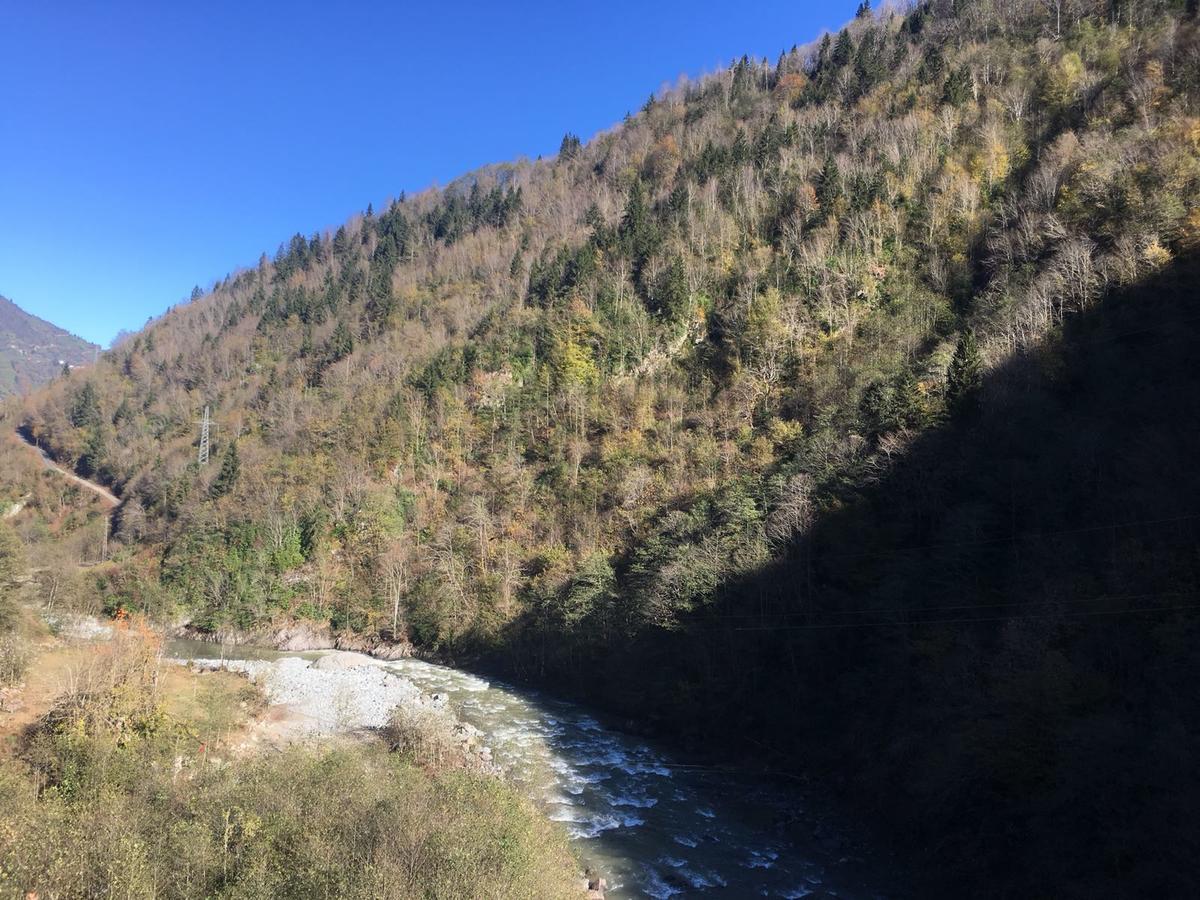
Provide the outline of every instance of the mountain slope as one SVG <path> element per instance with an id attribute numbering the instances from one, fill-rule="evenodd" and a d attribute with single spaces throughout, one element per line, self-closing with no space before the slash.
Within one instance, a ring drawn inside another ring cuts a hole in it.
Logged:
<path id="1" fill-rule="evenodd" d="M 822 782 L 838 784 L 885 834 L 899 841 L 924 883 L 923 896 L 1194 896 L 1200 888 L 1192 861 L 1200 835 L 1188 813 L 1200 799 L 1192 764 L 1200 747 L 1200 697 L 1191 686 L 1199 673 L 1200 483 L 1192 458 L 1200 433 L 1200 385 L 1193 361 L 1200 346 L 1200 259 L 1193 256 L 1130 288 L 1109 292 L 1052 341 L 989 372 L 979 407 L 917 437 L 841 495 L 844 505 L 823 515 L 778 559 L 725 588 L 718 600 L 693 612 L 670 638 L 615 644 L 587 673 L 631 714 L 654 715 L 667 733 L 691 732 L 708 744 L 735 733 L 762 742 Z M 651 673 L 635 696 L 628 672 Z"/>
<path id="2" fill-rule="evenodd" d="M 1145 284 L 1168 283 L 1200 246 L 1200 43 L 1193 9 L 1174 3 L 1053 5 L 975 0 L 860 17 L 841 32 L 771 63 L 749 60 L 650 100 L 638 114 L 585 144 L 568 134 L 556 159 L 498 165 L 350 220 L 333 234 L 300 236 L 112 351 L 84 378 L 62 380 L 28 401 L 22 418 L 44 447 L 127 497 L 116 528 L 118 567 L 101 585 L 107 607 L 186 612 L 203 628 L 297 618 L 477 658 L 658 723 L 677 738 L 863 780 L 855 798 L 877 804 L 891 834 L 926 869 L 943 849 L 962 863 L 929 873 L 947 895 L 957 879 L 986 893 L 1028 895 L 1054 876 L 1053 835 L 1081 826 L 1069 810 L 1099 784 L 1067 779 L 1060 795 L 1021 777 L 1060 736 L 1084 744 L 1089 721 L 1110 729 L 1104 766 L 1134 731 L 1118 700 L 1124 677 L 1096 660 L 1181 653 L 1171 617 L 1124 641 L 1063 628 L 1038 606 L 1034 638 L 1007 644 L 1031 586 L 997 561 L 933 560 L 879 567 L 870 554 L 907 559 L 915 547 L 1010 541 L 1090 526 L 1089 486 L 1113 486 L 1106 449 L 1040 419 L 1012 397 L 1071 412 L 1056 378 L 1090 385 L 1097 399 L 1072 426 L 1083 434 L 1120 425 L 1101 417 L 1111 374 L 1077 365 L 1070 334 L 1116 298 L 1134 330 L 1171 320 L 1193 297 L 1177 285 L 1156 303 L 1130 304 Z M 1173 554 L 1149 591 L 1136 590 L 1138 566 L 1152 573 L 1151 557 L 1112 543 L 1122 563 L 1112 585 L 1088 581 L 1089 554 L 1034 569 L 1056 585 L 1037 600 L 1097 611 L 1096 596 L 1190 590 L 1194 573 Z M 1075 880 L 1050 894 L 1086 896 L 1130 878 L 1171 892 L 1170 869 L 1121 858 L 1115 843 L 1062 841 Z M 859 643 L 841 623 L 865 611 L 920 612 L 926 593 L 941 607 L 999 604 L 966 634 L 947 621 Z M 1190 419 L 1160 415 L 1146 438 L 1173 474 Z M 1112 495 L 1148 521 L 1162 505 L 1141 476 Z M 212 464 L 196 465 L 196 420 L 209 404 L 219 424 Z M 1128 382 L 1168 394 L 1182 376 L 1172 367 L 1133 370 Z M 1005 814 L 993 856 L 969 821 Z M 1185 713 L 1172 709 L 1161 724 L 1192 746 Z M 1064 484 L 1062 522 L 1035 497 Z M 1004 429 L 1006 409 L 1035 422 L 1027 434 Z M 997 464 L 1009 472 L 1007 518 L 993 476 Z M 1145 762 L 1176 773 L 1161 743 Z M 1005 872 L 999 847 L 1022 858 L 1025 869 Z M 1051 704 L 1061 682 L 1071 703 Z M 1185 510 L 1193 486 L 1179 475 Z"/>
<path id="3" fill-rule="evenodd" d="M 64 364 L 77 366 L 92 362 L 97 347 L 48 322 L 26 312 L 7 298 L 0 296 L 0 397 L 25 391 L 48 382 L 61 372 Z"/>

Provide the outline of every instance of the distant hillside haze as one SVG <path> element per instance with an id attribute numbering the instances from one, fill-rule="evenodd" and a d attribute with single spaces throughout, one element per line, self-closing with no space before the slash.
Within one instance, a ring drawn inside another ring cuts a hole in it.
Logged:
<path id="1" fill-rule="evenodd" d="M 57 326 L 27 312 L 6 297 L 0 295 L 0 398 L 24 392 L 48 382 L 61 372 L 64 363 L 77 366 L 92 362 L 97 347 Z"/>

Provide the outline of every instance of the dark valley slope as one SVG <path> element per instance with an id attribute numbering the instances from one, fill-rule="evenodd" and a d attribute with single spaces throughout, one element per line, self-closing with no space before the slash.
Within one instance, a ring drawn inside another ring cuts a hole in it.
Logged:
<path id="1" fill-rule="evenodd" d="M 591 698 L 709 753 L 748 755 L 838 784 L 943 896 L 1192 895 L 1191 857 L 1200 833 L 1182 812 L 1195 795 L 1194 623 L 1196 486 L 1186 449 L 1194 446 L 1194 258 L 1200 243 L 1200 44 L 1193 4 L 938 0 L 898 12 L 864 13 L 842 31 L 770 62 L 750 60 L 653 98 L 620 125 L 586 142 L 567 134 L 555 159 L 499 165 L 355 217 L 331 234 L 299 235 L 104 355 L 95 369 L 60 380 L 24 403 L 15 418 L 60 460 L 123 494 L 108 566 L 87 585 L 109 608 L 188 616 L 199 628 L 249 628 L 290 621 L 472 659 Z M 219 424 L 209 465 L 197 464 L 197 419 L 207 404 Z"/>
<path id="2" fill-rule="evenodd" d="M 664 733 L 689 735 L 702 748 L 741 736 L 777 760 L 837 785 L 888 834 L 898 834 L 928 889 L 942 895 L 1038 897 L 1195 896 L 1200 890 L 1195 858 L 1200 836 L 1190 812 L 1200 800 L 1194 762 L 1200 752 L 1200 652 L 1200 476 L 1192 460 L 1200 439 L 1200 259 L 1192 257 L 1132 287 L 1111 292 L 1042 347 L 999 366 L 982 381 L 978 405 L 921 435 L 842 493 L 839 508 L 824 514 L 778 558 L 722 590 L 719 599 L 695 611 L 667 638 L 649 631 L 607 648 L 584 666 L 572 665 L 561 642 L 525 640 L 518 658 L 577 678 L 579 691 L 596 690 L 631 715 L 655 717 Z"/>

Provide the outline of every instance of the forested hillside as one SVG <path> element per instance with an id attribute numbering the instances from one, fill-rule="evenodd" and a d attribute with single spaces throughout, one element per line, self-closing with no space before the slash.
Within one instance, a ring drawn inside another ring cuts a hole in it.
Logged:
<path id="1" fill-rule="evenodd" d="M 299 618 L 479 660 L 567 688 L 705 746 L 758 754 L 785 766 L 837 775 L 946 895 L 965 882 L 1013 896 L 1194 893 L 1190 860 L 1200 836 L 1183 810 L 1195 797 L 1196 710 L 1184 672 L 1194 672 L 1197 483 L 1187 464 L 1195 448 L 1194 255 L 1200 246 L 1200 41 L 1194 2 L 934 1 L 895 13 L 864 10 L 842 31 L 771 61 L 750 60 L 652 97 L 620 125 L 586 142 L 567 134 L 556 158 L 498 165 L 352 218 L 332 234 L 297 235 L 256 266 L 229 276 L 27 402 L 20 420 L 45 447 L 122 494 L 112 567 L 95 576 L 108 608 L 186 615 L 209 629 Z M 210 465 L 196 465 L 197 419 L 208 404 L 218 424 Z M 1148 795 L 1171 799 L 1178 816 L 1148 817 Z"/>

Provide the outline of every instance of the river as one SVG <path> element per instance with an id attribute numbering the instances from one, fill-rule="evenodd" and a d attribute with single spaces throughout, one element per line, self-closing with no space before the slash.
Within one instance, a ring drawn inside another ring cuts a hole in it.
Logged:
<path id="1" fill-rule="evenodd" d="M 869 898 L 883 896 L 865 886 L 864 864 L 818 816 L 806 812 L 800 796 L 752 778 L 706 768 L 674 764 L 669 753 L 646 740 L 621 733 L 580 707 L 531 691 L 419 660 L 380 661 L 364 656 L 352 667 L 323 672 L 308 665 L 324 653 L 289 653 L 175 640 L 167 649 L 173 657 L 193 660 L 223 658 L 231 668 L 241 668 L 265 686 L 272 703 L 292 703 L 318 733 L 380 724 L 388 709 L 414 691 L 445 695 L 458 717 L 481 731 L 495 761 L 548 815 L 566 829 L 582 862 L 608 879 L 609 898 L 692 896 L 814 898 Z"/>

